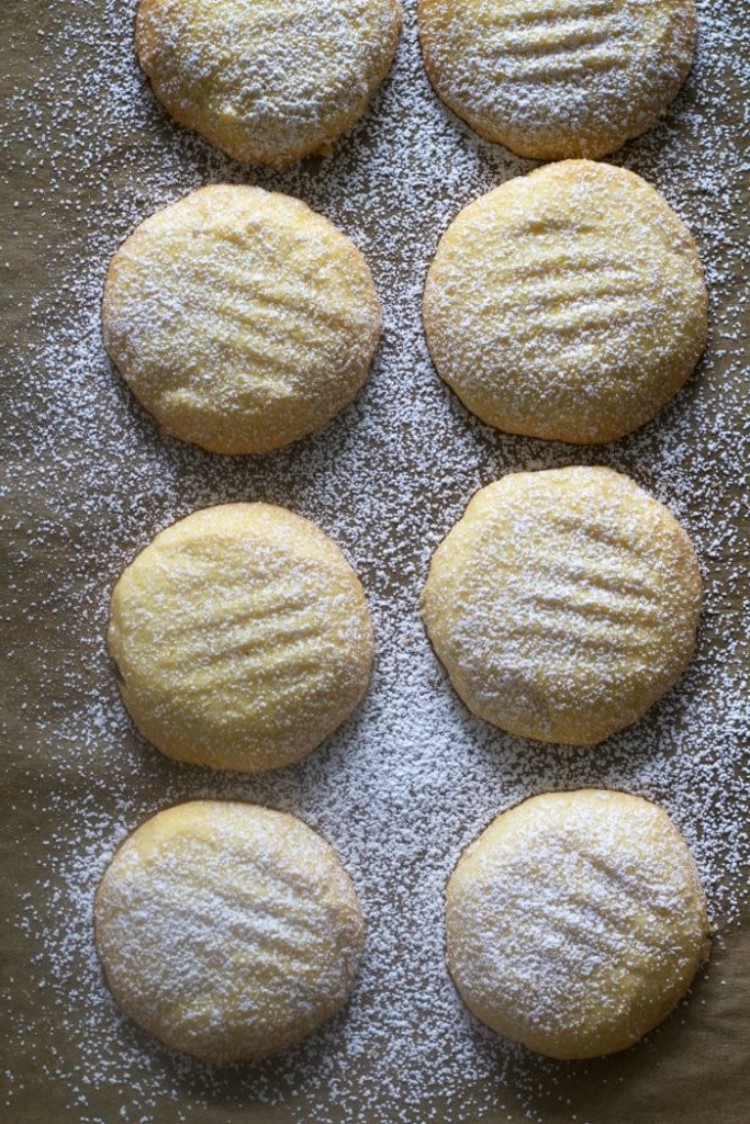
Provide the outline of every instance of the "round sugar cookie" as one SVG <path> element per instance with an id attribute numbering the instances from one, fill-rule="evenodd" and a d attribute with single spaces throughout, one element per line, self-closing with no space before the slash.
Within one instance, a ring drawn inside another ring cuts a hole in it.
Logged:
<path id="1" fill-rule="evenodd" d="M 695 0 L 546 0 L 542 5 L 523 0 L 419 0 L 418 15 L 424 62 L 429 77 L 440 99 L 483 138 L 501 144 L 521 156 L 544 160 L 604 156 L 652 127 L 674 99 L 691 69 L 696 37 Z"/>
<path id="2" fill-rule="evenodd" d="M 330 845 L 295 816 L 243 803 L 203 800 L 175 806 L 152 817 L 129 837 L 115 855 L 100 884 L 95 903 L 95 939 L 110 988 L 127 1015 L 169 1047 L 212 1063 L 258 1060 L 283 1050 L 312 1032 L 345 1005 L 353 985 L 364 943 L 363 920 L 353 884 Z"/>
<path id="3" fill-rule="evenodd" d="M 686 381 L 702 354 L 707 337 L 707 298 L 702 267 L 694 239 L 662 197 L 641 178 L 626 170 L 585 160 L 550 165 L 505 183 L 464 208 L 442 237 L 426 281 L 423 313 L 428 346 L 437 371 L 470 410 L 484 422 L 510 433 L 577 443 L 603 443 L 619 438 L 649 421 Z"/>
<path id="4" fill-rule="evenodd" d="M 362 587 L 337 545 L 310 521 L 273 505 L 238 503 L 199 510 L 157 535 L 118 579 L 111 601 L 108 647 L 119 671 L 122 698 L 140 732 L 167 756 L 190 763 L 252 773 L 293 763 L 307 755 L 350 715 L 366 692 L 373 656 L 373 632 Z"/>
<path id="5" fill-rule="evenodd" d="M 310 154 L 327 154 L 331 144 L 364 114 L 368 101 L 390 70 L 402 25 L 401 8 L 394 0 L 187 0 L 140 0 L 136 20 L 136 51 L 155 94 L 177 121 L 191 128 L 236 160 L 282 168 Z"/>
<path id="6" fill-rule="evenodd" d="M 448 966 L 459 994 L 473 1014 L 492 1029 L 540 1053 L 559 1059 L 586 1059 L 626 1049 L 663 1020 L 685 994 L 710 949 L 705 900 L 693 858 L 683 838 L 665 811 L 642 798 L 614 791 L 582 790 L 544 794 L 530 799 L 497 817 L 460 859 L 448 883 L 446 901 Z"/>
<path id="7" fill-rule="evenodd" d="M 199 190 L 145 220 L 116 253 L 109 266 L 103 300 L 103 333 L 107 352 L 137 398 L 169 434 L 213 452 L 228 454 L 264 454 L 317 430 L 354 399 L 368 375 L 381 331 L 381 311 L 369 267 L 353 243 L 327 220 L 294 198 L 248 186 L 213 185 Z"/>
<path id="8" fill-rule="evenodd" d="M 422 600 L 423 617 L 431 641 L 461 699 L 474 714 L 512 734 L 549 743 L 591 746 L 639 719 L 681 675 L 692 656 L 701 601 L 701 581 L 697 559 L 688 536 L 665 506 L 650 497 L 627 477 L 604 467 L 574 467 L 508 475 L 479 491 L 433 556 Z"/>

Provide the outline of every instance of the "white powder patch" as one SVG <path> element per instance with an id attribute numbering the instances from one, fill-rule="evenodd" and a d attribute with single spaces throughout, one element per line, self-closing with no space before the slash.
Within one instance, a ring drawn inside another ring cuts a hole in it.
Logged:
<path id="1" fill-rule="evenodd" d="M 67 1118 L 82 1124 L 112 1124 L 111 1103 L 128 1122 L 181 1121 L 267 1102 L 304 1124 L 371 1119 L 419 1124 L 441 1116 L 457 1124 L 472 1124 L 501 1109 L 541 1121 L 539 1098 L 568 1098 L 566 1073 L 487 1033 L 467 1017 L 444 970 L 443 890 L 460 853 L 501 809 L 546 789 L 611 785 L 663 804 L 693 847 L 720 935 L 736 922 L 747 894 L 750 804 L 746 780 L 749 618 L 741 612 L 748 555 L 745 475 L 750 451 L 743 318 L 745 140 L 739 118 L 749 93 L 750 20 L 745 6 L 701 1 L 697 64 L 665 121 L 614 158 L 661 190 L 699 241 L 712 303 L 712 336 L 706 356 L 684 390 L 642 431 L 609 447 L 580 449 L 503 435 L 474 420 L 436 376 L 428 358 L 419 315 L 424 278 L 439 237 L 463 205 L 531 165 L 478 140 L 440 106 L 423 72 L 411 1 L 395 69 L 364 118 L 325 161 L 309 161 L 280 175 L 241 168 L 168 119 L 151 95 L 134 59 L 132 0 L 69 0 L 10 38 L 9 57 L 27 57 L 26 82 L 7 102 L 12 128 L 6 152 L 18 203 L 1 259 L 8 282 L 23 281 L 14 232 L 45 261 L 42 283 L 25 309 L 11 304 L 5 358 L 19 375 L 3 435 L 13 500 L 6 522 L 14 541 L 9 637 L 21 619 L 25 638 L 12 648 L 6 686 L 19 703 L 25 740 L 8 755 L 16 792 L 23 793 L 15 855 L 22 864 L 32 838 L 45 854 L 35 885 L 19 892 L 18 919 L 30 963 L 9 985 L 27 996 L 7 1033 Z M 417 604 L 432 553 L 477 489 L 507 472 L 572 464 L 606 464 L 629 475 L 670 507 L 695 541 L 707 589 L 697 653 L 684 678 L 648 718 L 595 750 L 554 749 L 520 742 L 469 716 L 456 698 L 424 635 Z M 355 404 L 318 435 L 263 459 L 222 459 L 160 436 L 105 360 L 99 322 L 101 291 L 110 255 L 141 220 L 204 182 L 245 182 L 296 195 L 336 223 L 367 255 L 384 306 L 386 333 L 370 380 Z M 256 779 L 222 775 L 169 763 L 132 733 L 104 647 L 108 599 L 120 571 L 159 530 L 202 505 L 238 500 L 272 501 L 313 519 L 341 545 L 367 590 L 378 639 L 377 669 L 364 706 L 321 750 L 297 767 Z M 367 952 L 353 1003 L 326 1030 L 280 1059 L 255 1068 L 210 1069 L 164 1051 L 120 1016 L 103 982 L 92 941 L 92 902 L 97 883 L 116 846 L 148 815 L 175 802 L 201 797 L 246 799 L 295 812 L 331 841 L 355 881 L 368 923 Z M 10 1081 L 9 1112 L 31 1094 Z M 599 1070 L 589 1078 L 613 1095 Z M 659 1052 L 659 1032 L 642 1050 Z"/>

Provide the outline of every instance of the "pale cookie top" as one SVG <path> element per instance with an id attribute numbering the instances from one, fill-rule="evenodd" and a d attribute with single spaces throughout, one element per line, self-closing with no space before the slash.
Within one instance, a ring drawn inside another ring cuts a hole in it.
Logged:
<path id="1" fill-rule="evenodd" d="M 542 0 L 419 0 L 419 26 L 426 68 L 434 87 L 446 104 L 484 138 L 503 144 L 521 156 L 542 159 L 598 157 L 616 150 L 627 140 L 648 130 L 665 111 L 685 80 L 693 59 L 696 23 L 694 0 Z"/>
<path id="2" fill-rule="evenodd" d="M 363 115 L 370 96 L 390 70 L 402 23 L 401 10 L 395 0 L 140 0 L 136 23 L 136 46 L 139 60 L 158 98 L 178 121 L 194 129 L 237 161 L 283 167 L 309 154 L 322 153 Z"/>
<path id="3" fill-rule="evenodd" d="M 429 636 L 460 697 L 474 713 L 510 733 L 551 743 L 594 744 L 641 717 L 683 672 L 692 655 L 701 600 L 701 582 L 697 560 L 689 538 L 665 506 L 650 497 L 630 479 L 605 467 L 573 467 L 564 469 L 510 474 L 479 492 L 434 554 L 423 596 L 423 614 Z"/>
<path id="4" fill-rule="evenodd" d="M 121 846 L 105 874 L 96 897 L 96 941 L 111 990 L 128 1015 L 167 1045 L 210 1062 L 253 1060 L 278 1052 L 309 1033 L 343 1006 L 352 987 L 363 946 L 363 922 L 353 885 L 329 844 L 294 816 L 247 804 L 205 800 L 173 807 L 148 820 Z"/>
<path id="5" fill-rule="evenodd" d="M 307 755 L 349 716 L 366 692 L 373 656 L 372 628 L 362 587 L 337 545 L 312 523 L 279 507 L 258 503 L 222 505 L 198 511 L 158 534 L 123 573 L 112 594 L 108 644 L 118 669 L 123 700 L 141 733 L 168 756 L 197 764 L 253 772 L 290 764 Z"/>
<path id="6" fill-rule="evenodd" d="M 589 161 L 565 161 L 513 179 L 464 207 L 443 236 L 428 275 L 424 297 L 424 322 L 430 352 L 439 374 L 478 418 L 507 432 L 577 443 L 602 443 L 621 437 L 649 421 L 687 379 L 701 356 L 707 336 L 707 295 L 695 239 L 659 193 L 633 172 Z"/>
<path id="7" fill-rule="evenodd" d="M 145 220 L 117 251 L 108 269 L 103 302 L 103 335 L 109 355 L 137 397 L 169 434 L 219 453 L 267 453 L 323 426 L 355 397 L 367 377 L 381 331 L 381 312 L 369 267 L 353 243 L 331 223 L 294 198 L 253 187 L 218 185 L 202 188 Z"/>
<path id="8" fill-rule="evenodd" d="M 459 861 L 447 887 L 448 963 L 458 990 L 472 1012 L 496 1031 L 554 1058 L 587 1058 L 625 1049 L 663 1020 L 686 992 L 698 967 L 708 957 L 709 943 L 704 895 L 689 848 L 665 811 L 638 797 L 611 791 L 581 790 L 536 796 L 496 818 Z"/>

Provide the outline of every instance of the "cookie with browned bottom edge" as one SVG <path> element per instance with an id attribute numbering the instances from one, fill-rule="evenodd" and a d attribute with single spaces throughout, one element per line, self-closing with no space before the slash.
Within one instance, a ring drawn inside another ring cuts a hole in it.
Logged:
<path id="1" fill-rule="evenodd" d="M 98 889 L 95 907 L 96 942 L 110 988 L 127 1015 L 166 1045 L 208 1062 L 256 1061 L 285 1049 L 318 1028 L 346 1003 L 354 982 L 364 943 L 363 921 L 353 884 L 330 845 L 295 816 L 243 803 L 202 800 L 175 806 L 152 817 L 132 834 L 114 855 Z"/>
<path id="2" fill-rule="evenodd" d="M 483 138 L 501 144 L 521 156 L 545 160 L 604 156 L 653 127 L 676 96 L 690 69 L 695 48 L 696 17 L 694 0 L 546 0 L 541 4 L 520 0 L 420 0 L 418 8 L 419 29 L 426 71 L 440 98 Z"/>
<path id="3" fill-rule="evenodd" d="M 135 396 L 170 435 L 223 454 L 264 454 L 314 432 L 352 402 L 368 376 L 381 331 L 381 311 L 369 267 L 356 246 L 330 222 L 293 197 L 240 185 L 213 185 L 194 192 L 144 221 L 113 256 L 106 279 L 103 306 L 103 335 L 108 353 Z"/>
<path id="4" fill-rule="evenodd" d="M 113 590 L 107 645 L 119 671 L 121 696 L 139 731 L 168 757 L 195 764 L 253 773 L 292 764 L 309 754 L 352 713 L 366 692 L 373 659 L 373 631 L 362 586 L 337 545 L 313 523 L 280 507 L 261 503 L 236 503 L 196 511 L 157 535 L 124 571 Z"/>
<path id="5" fill-rule="evenodd" d="M 461 857 L 448 883 L 446 899 L 448 965 L 458 991 L 470 1010 L 492 1029 L 541 1053 L 559 1059 L 586 1059 L 626 1049 L 663 1020 L 686 993 L 700 965 L 708 958 L 710 944 L 705 899 L 691 851 L 665 811 L 640 797 L 620 792 L 590 789 L 546 794 L 531 798 L 497 817 Z"/>
<path id="6" fill-rule="evenodd" d="M 660 194 L 633 172 L 589 161 L 566 161 L 511 180 L 465 207 L 443 235 L 427 277 L 423 307 L 427 343 L 438 373 L 479 419 L 507 432 L 580 444 L 610 442 L 648 422 L 683 385 L 701 357 L 707 337 L 707 297 L 702 266 L 694 239 Z"/>
<path id="7" fill-rule="evenodd" d="M 331 144 L 364 114 L 370 97 L 389 72 L 401 30 L 402 16 L 397 0 L 326 0 L 325 4 L 305 0 L 140 0 L 136 21 L 136 47 L 139 61 L 156 95 L 175 119 L 191 128 L 239 162 L 284 167 L 308 155 L 329 153 Z"/>
<path id="8" fill-rule="evenodd" d="M 668 509 L 624 475 L 603 467 L 570 468 L 509 474 L 479 491 L 434 554 L 422 598 L 423 617 L 430 638 L 458 694 L 473 713 L 512 734 L 549 743 L 593 745 L 642 717 L 678 679 L 692 657 L 701 601 L 701 580 L 697 558 L 689 537 Z"/>

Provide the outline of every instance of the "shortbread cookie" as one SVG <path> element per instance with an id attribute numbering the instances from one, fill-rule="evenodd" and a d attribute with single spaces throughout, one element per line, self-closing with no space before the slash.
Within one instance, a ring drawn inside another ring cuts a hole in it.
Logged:
<path id="1" fill-rule="evenodd" d="M 511 180 L 464 208 L 443 236 L 428 275 L 424 298 L 424 321 L 429 349 L 438 372 L 479 419 L 507 432 L 577 443 L 604 443 L 623 436 L 650 420 L 684 383 L 700 358 L 707 336 L 707 298 L 701 262 L 692 236 L 659 194 L 637 175 L 622 169 L 586 161 L 557 163 Z"/>
<path id="2" fill-rule="evenodd" d="M 500 815 L 461 858 L 447 886 L 447 952 L 449 968 L 460 995 L 471 1011 L 492 1029 L 539 1052 L 559 1059 L 584 1059 L 624 1050 L 662 1021 L 685 994 L 710 948 L 705 899 L 689 848 L 666 812 L 644 799 L 614 791 L 582 790 L 539 795 Z"/>
<path id="3" fill-rule="evenodd" d="M 231 454 L 268 452 L 319 429 L 354 398 L 367 377 L 381 331 L 381 309 L 367 263 L 350 240 L 325 219 L 294 198 L 252 187 L 221 185 L 200 189 L 143 222 L 112 258 L 107 277 L 103 305 L 104 341 L 110 356 L 138 399 L 169 434 L 214 452 Z"/>
<path id="4" fill-rule="evenodd" d="M 545 0 L 544 4 L 521 0 L 420 0 L 418 9 L 420 33 L 426 69 L 433 86 L 444 102 L 485 139 L 502 144 L 521 156 L 549 160 L 571 157 L 600 157 L 652 127 L 677 94 L 691 67 L 695 43 L 696 21 L 694 0 Z"/>
<path id="5" fill-rule="evenodd" d="M 557 470 L 511 474 L 479 491 L 434 555 L 423 595 L 423 613 L 428 634 L 459 696 L 474 714 L 513 734 L 545 742 L 578 745 L 595 744 L 640 718 L 681 675 L 693 654 L 701 598 L 699 566 L 690 539 L 667 509 L 626 477 L 604 467 L 573 467 Z"/>
<path id="6" fill-rule="evenodd" d="M 112 595 L 108 645 L 119 671 L 122 698 L 140 732 L 167 756 L 195 764 L 252 772 L 287 765 L 306 756 L 349 716 L 365 694 L 373 656 L 373 633 L 362 587 L 339 548 L 314 524 L 279 507 L 258 503 L 222 505 L 198 511 L 158 534 L 121 576 Z"/>
<path id="7" fill-rule="evenodd" d="M 394 0 L 140 0 L 136 22 L 136 54 L 157 96 L 176 120 L 191 128 L 238 161 L 283 167 L 309 154 L 326 154 L 331 144 L 363 115 L 370 97 L 389 72 L 402 26 L 401 8 Z"/>
<path id="8" fill-rule="evenodd" d="M 283 1050 L 312 1032 L 348 1001 L 363 947 L 363 921 L 354 887 L 330 845 L 294 816 L 247 804 L 206 800 L 184 804 L 159 813 L 137 829 L 117 852 L 98 889 L 95 908 L 96 942 L 112 992 L 129 1017 L 168 1046 L 213 1063 L 260 1059 Z"/>

